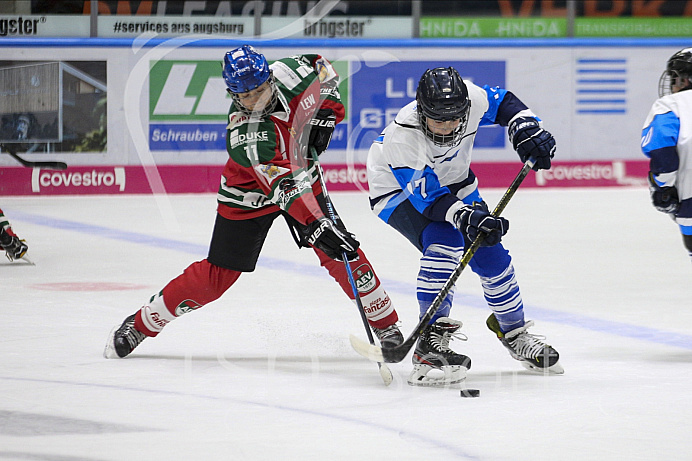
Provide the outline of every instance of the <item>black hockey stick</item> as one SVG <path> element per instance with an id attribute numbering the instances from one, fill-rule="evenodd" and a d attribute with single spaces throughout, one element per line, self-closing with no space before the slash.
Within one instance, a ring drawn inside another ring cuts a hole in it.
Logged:
<path id="1" fill-rule="evenodd" d="M 342 257 L 347 275 L 351 286 L 358 309 L 369 340 L 369 346 L 375 347 L 374 339 L 364 309 L 351 269 L 346 253 L 344 250 Z M 333 209 L 331 201 L 329 198 L 328 193 L 319 162 L 317 153 L 315 148 L 311 146 L 309 149 L 318 175 L 327 206 L 330 219 L 336 224 L 336 214 Z M 393 380 L 393 376 L 391 371 L 382 360 L 378 362 L 379 371 L 385 385 L 389 386 Z"/>
<path id="2" fill-rule="evenodd" d="M 472 258 L 484 239 L 482 232 L 471 244 L 449 278 L 445 283 L 430 306 L 422 317 L 412 333 L 401 345 L 391 348 L 384 349 L 373 344 L 368 344 L 353 335 L 350 336 L 351 345 L 358 353 L 372 361 L 391 363 L 397 363 L 403 360 L 414 345 L 450 291 L 454 286 L 457 280 Z M 491 214 L 496 217 L 500 215 L 535 163 L 535 159 L 529 158 L 524 165 Z"/>
<path id="3" fill-rule="evenodd" d="M 21 164 L 26 167 L 33 168 L 41 168 L 57 170 L 63 170 L 67 169 L 67 164 L 63 162 L 51 161 L 29 161 L 22 158 L 17 154 L 16 149 L 12 148 L 6 144 L 0 144 L 0 147 Z"/>

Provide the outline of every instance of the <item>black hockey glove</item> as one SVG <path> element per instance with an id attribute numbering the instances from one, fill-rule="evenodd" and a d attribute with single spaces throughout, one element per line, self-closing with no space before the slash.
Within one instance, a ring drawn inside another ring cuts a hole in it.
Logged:
<path id="1" fill-rule="evenodd" d="M 493 246 L 499 244 L 501 239 L 507 232 L 509 227 L 509 223 L 507 219 L 500 217 L 495 217 L 491 215 L 485 202 L 474 202 L 474 204 L 465 206 L 455 213 L 454 218 L 454 223 L 457 228 L 462 234 L 465 240 L 470 243 L 474 241 L 481 232 L 485 237 L 480 246 Z"/>
<path id="2" fill-rule="evenodd" d="M 353 234 L 349 233 L 345 228 L 341 229 L 336 226 L 331 220 L 325 217 L 321 217 L 307 225 L 307 239 L 308 243 L 321 250 L 329 257 L 338 261 L 343 261 L 342 255 L 344 251 L 349 261 L 355 260 L 358 256 L 357 251 L 360 245 Z"/>
<path id="3" fill-rule="evenodd" d="M 26 244 L 24 240 L 20 240 L 18 237 L 9 235 L 4 229 L 0 229 L 0 247 L 6 251 L 6 256 L 10 261 L 21 258 L 25 255 L 28 250 L 28 246 Z"/>
<path id="4" fill-rule="evenodd" d="M 324 152 L 327 148 L 330 142 L 336 123 L 336 117 L 333 110 L 329 109 L 319 109 L 312 119 L 309 121 L 310 129 L 308 143 L 308 147 L 314 147 L 318 155 Z"/>
<path id="5" fill-rule="evenodd" d="M 521 160 L 524 162 L 530 157 L 534 157 L 536 162 L 532 170 L 549 169 L 551 166 L 551 160 L 554 156 L 556 147 L 554 138 L 551 133 L 541 128 L 539 122 L 535 118 L 529 117 L 517 117 L 509 126 L 508 131 L 509 139 L 512 143 Z"/>
<path id="6" fill-rule="evenodd" d="M 657 184 L 656 183 L 651 172 L 650 171 L 648 176 L 649 184 L 649 189 L 651 198 L 653 205 L 658 211 L 672 215 L 674 217 L 677 213 L 680 206 L 678 194 L 676 187 L 672 186 L 662 187 Z"/>

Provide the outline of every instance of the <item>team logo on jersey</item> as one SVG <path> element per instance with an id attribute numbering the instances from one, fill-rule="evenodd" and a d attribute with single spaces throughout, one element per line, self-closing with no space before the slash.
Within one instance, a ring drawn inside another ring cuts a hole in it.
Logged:
<path id="1" fill-rule="evenodd" d="M 277 204 L 284 210 L 292 200 L 303 193 L 307 189 L 310 187 L 309 181 L 296 179 L 294 178 L 288 177 L 281 180 L 277 188 Z"/>
<path id="2" fill-rule="evenodd" d="M 371 291 L 375 288 L 376 284 L 376 279 L 374 273 L 368 264 L 363 264 L 354 270 L 353 273 L 357 289 L 359 293 L 365 294 Z"/>
<path id="3" fill-rule="evenodd" d="M 317 74 L 318 74 L 318 78 L 321 83 L 325 81 L 329 75 L 329 71 L 326 65 L 325 64 L 323 59 L 318 59 L 315 63 Z"/>
<path id="4" fill-rule="evenodd" d="M 178 317 L 184 314 L 188 313 L 203 306 L 192 299 L 186 299 L 177 306 L 175 310 L 175 316 Z"/>
<path id="5" fill-rule="evenodd" d="M 259 166 L 259 172 L 270 182 L 278 176 L 289 171 L 288 169 L 277 166 L 273 164 L 263 164 Z"/>

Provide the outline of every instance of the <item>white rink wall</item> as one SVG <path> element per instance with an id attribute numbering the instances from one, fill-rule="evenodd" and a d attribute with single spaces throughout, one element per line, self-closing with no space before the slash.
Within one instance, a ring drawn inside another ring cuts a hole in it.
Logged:
<path id="1" fill-rule="evenodd" d="M 557 137 L 560 161 L 603 160 L 640 160 L 639 137 L 643 121 L 657 95 L 657 83 L 668 57 L 689 42 L 669 39 L 635 40 L 580 39 L 528 40 L 359 40 L 292 40 L 270 41 L 204 39 L 191 36 L 185 39 L 56 39 L 4 39 L 0 60 L 12 63 L 54 61 L 105 61 L 107 72 L 107 152 L 59 154 L 69 165 L 214 164 L 225 161 L 224 122 L 229 103 L 220 74 L 223 53 L 244 43 L 253 44 L 271 60 L 298 53 L 319 53 L 335 63 L 343 78 L 342 91 L 349 115 L 341 124 L 323 162 L 363 164 L 368 145 L 402 105 L 414 98 L 417 81 L 426 67 L 455 65 L 463 76 L 479 84 L 499 85 L 514 92 L 544 120 L 545 127 Z M 515 161 L 515 155 L 501 130 L 479 134 L 475 156 L 480 162 Z M 13 159 L 0 155 L 0 166 L 15 166 Z M 40 154 L 27 154 L 29 159 Z"/>

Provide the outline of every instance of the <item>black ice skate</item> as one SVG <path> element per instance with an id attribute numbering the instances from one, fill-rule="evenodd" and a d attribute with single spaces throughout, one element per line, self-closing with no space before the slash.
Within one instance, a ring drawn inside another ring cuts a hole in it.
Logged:
<path id="1" fill-rule="evenodd" d="M 467 371 L 471 366 L 471 361 L 469 357 L 455 352 L 449 348 L 449 343 L 452 338 L 466 340 L 466 336 L 456 331 L 462 326 L 462 322 L 443 317 L 432 324 L 427 326 L 417 343 L 412 359 L 414 367 L 408 379 L 408 384 L 416 386 L 446 386 L 460 383 L 465 380 Z M 442 371 L 443 376 L 427 375 L 433 369 Z"/>
<path id="2" fill-rule="evenodd" d="M 508 350 L 513 358 L 519 361 L 528 370 L 546 374 L 563 374 L 564 370 L 559 361 L 559 353 L 551 346 L 543 342 L 544 337 L 528 333 L 527 329 L 534 325 L 533 321 L 528 321 L 522 326 L 506 333 L 503 333 L 495 316 L 492 313 L 485 323 L 489 329 L 495 333 L 500 341 Z"/>
<path id="3" fill-rule="evenodd" d="M 404 338 L 397 325 L 393 324 L 382 329 L 380 329 L 373 327 L 372 328 L 380 343 L 382 348 L 390 348 L 395 347 L 400 345 L 404 342 Z"/>
<path id="4" fill-rule="evenodd" d="M 11 235 L 0 227 L 0 248 L 6 251 L 6 257 L 11 261 L 21 259 L 28 252 L 28 247 L 24 240 L 19 239 L 17 236 Z"/>
<path id="5" fill-rule="evenodd" d="M 104 352 L 104 358 L 123 358 L 130 354 L 147 336 L 135 329 L 134 324 L 136 314 L 133 314 L 124 320 L 120 327 L 115 327 L 110 334 Z"/>

